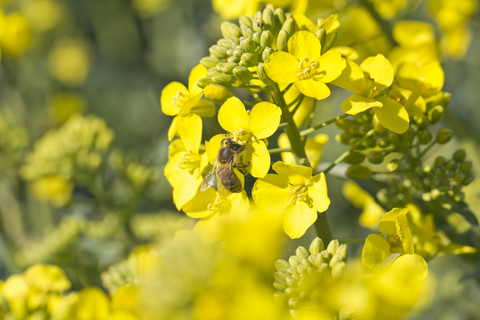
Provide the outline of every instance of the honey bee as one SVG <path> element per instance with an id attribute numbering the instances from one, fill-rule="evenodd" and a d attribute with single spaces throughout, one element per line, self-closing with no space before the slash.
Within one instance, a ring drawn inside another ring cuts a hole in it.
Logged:
<path id="1" fill-rule="evenodd" d="M 230 192 L 235 193 L 241 192 L 242 188 L 242 184 L 235 172 L 234 168 L 242 167 L 237 165 L 240 153 L 245 149 L 245 146 L 236 142 L 230 138 L 227 137 L 221 141 L 222 146 L 219 151 L 217 156 L 211 168 L 206 175 L 204 180 L 201 185 L 200 189 L 202 192 L 207 190 L 211 186 L 215 188 L 223 188 Z"/>

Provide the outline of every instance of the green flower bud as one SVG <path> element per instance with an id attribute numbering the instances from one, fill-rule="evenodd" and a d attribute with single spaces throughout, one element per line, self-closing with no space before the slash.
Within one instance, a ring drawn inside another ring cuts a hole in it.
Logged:
<path id="1" fill-rule="evenodd" d="M 432 135 L 430 131 L 426 130 L 423 130 L 419 132 L 419 137 L 418 135 L 419 141 L 419 143 L 422 145 L 424 145 L 430 142 L 432 138 Z"/>
<path id="2" fill-rule="evenodd" d="M 326 32 L 324 28 L 320 28 L 315 31 L 315 36 L 319 39 L 321 46 L 321 48 L 323 48 L 325 44 L 326 38 Z"/>
<path id="3" fill-rule="evenodd" d="M 272 45 L 273 39 L 273 35 L 271 31 L 267 30 L 266 30 L 261 33 L 260 43 L 261 47 L 266 48 L 264 47 L 269 47 Z"/>
<path id="4" fill-rule="evenodd" d="M 393 159 L 387 163 L 386 167 L 389 172 L 394 172 L 398 170 L 399 168 L 399 161 L 397 159 Z"/>
<path id="5" fill-rule="evenodd" d="M 376 146 L 376 139 L 374 138 L 369 138 L 365 140 L 362 143 L 363 146 L 367 148 L 372 148 Z"/>
<path id="6" fill-rule="evenodd" d="M 464 161 L 466 157 L 466 151 L 463 149 L 459 149 L 454 153 L 453 158 L 456 162 L 460 163 Z"/>
<path id="7" fill-rule="evenodd" d="M 367 167 L 363 165 L 354 165 L 349 167 L 346 171 L 346 175 L 348 178 L 355 179 L 367 179 L 372 175 L 372 171 Z"/>
<path id="8" fill-rule="evenodd" d="M 343 119 L 336 121 L 335 125 L 339 128 L 343 130 L 349 130 L 352 126 L 358 124 L 354 121 L 349 119 Z"/>
<path id="9" fill-rule="evenodd" d="M 281 30 L 278 35 L 277 40 L 277 47 L 278 51 L 288 51 L 288 47 L 287 44 L 289 36 L 287 32 L 283 30 Z"/>
<path id="10" fill-rule="evenodd" d="M 274 12 L 276 18 L 278 22 L 278 25 L 283 26 L 283 25 L 286 20 L 285 12 L 280 8 L 276 8 Z"/>
<path id="11" fill-rule="evenodd" d="M 383 137 L 377 137 L 376 140 L 376 145 L 380 147 L 381 148 L 386 148 L 390 145 L 390 141 L 387 139 Z"/>
<path id="12" fill-rule="evenodd" d="M 270 29 L 274 29 L 276 20 L 273 11 L 268 8 L 265 8 L 263 11 L 262 19 L 265 24 L 265 26 L 269 28 Z"/>
<path id="13" fill-rule="evenodd" d="M 228 87 L 229 86 L 235 82 L 235 78 L 231 75 L 226 74 L 222 73 L 216 73 L 211 76 L 212 81 L 217 84 L 223 85 Z"/>
<path id="14" fill-rule="evenodd" d="M 460 164 L 459 169 L 462 172 L 467 172 L 471 171 L 472 167 L 472 162 L 470 161 L 465 161 Z"/>
<path id="15" fill-rule="evenodd" d="M 254 18 L 253 23 L 253 28 L 254 32 L 262 33 L 260 32 L 262 32 L 264 27 L 265 27 L 265 24 L 262 18 L 260 17 L 256 18 Z"/>
<path id="16" fill-rule="evenodd" d="M 197 82 L 197 86 L 201 87 L 199 88 L 204 88 L 212 83 L 212 80 L 208 77 L 204 78 L 202 78 Z"/>
<path id="17" fill-rule="evenodd" d="M 309 251 L 311 255 L 315 255 L 324 250 L 324 244 L 322 240 L 318 237 L 316 237 L 311 243 L 309 247 Z"/>
<path id="18" fill-rule="evenodd" d="M 233 23 L 226 21 L 225 21 L 221 23 L 220 27 L 223 37 L 228 39 L 232 37 L 240 37 L 242 34 L 240 27 Z"/>
<path id="19" fill-rule="evenodd" d="M 237 49 L 233 51 L 233 56 L 240 58 L 241 58 L 244 53 L 244 51 L 239 49 Z"/>
<path id="20" fill-rule="evenodd" d="M 286 271 L 289 266 L 290 266 L 287 261 L 283 259 L 280 259 L 275 262 L 275 267 L 277 271 Z"/>
<path id="21" fill-rule="evenodd" d="M 285 31 L 287 34 L 287 38 L 293 35 L 295 31 L 295 23 L 293 18 L 288 18 L 284 23 L 281 29 L 281 31 Z"/>
<path id="22" fill-rule="evenodd" d="M 233 69 L 233 73 L 237 79 L 244 83 L 248 83 L 253 77 L 252 72 L 249 71 L 247 67 L 243 66 L 238 66 Z"/>
<path id="23" fill-rule="evenodd" d="M 260 45 L 261 36 L 261 32 L 254 32 L 252 39 L 256 44 Z"/>
<path id="24" fill-rule="evenodd" d="M 224 46 L 214 45 L 209 48 L 210 55 L 215 57 L 219 59 L 222 59 L 226 57 L 227 56 L 227 52 L 226 54 L 228 48 Z"/>
<path id="25" fill-rule="evenodd" d="M 470 174 L 469 176 L 468 174 L 462 183 L 465 186 L 469 185 L 475 178 L 473 174 Z"/>
<path id="26" fill-rule="evenodd" d="M 255 51 L 257 47 L 257 43 L 251 39 L 244 39 L 246 40 L 242 40 L 240 43 L 241 46 L 245 52 L 250 52 L 250 53 Z"/>
<path id="27" fill-rule="evenodd" d="M 269 56 L 274 52 L 276 51 L 273 48 L 269 47 L 268 47 L 264 49 L 262 53 L 262 57 L 263 61 L 266 61 Z"/>
<path id="28" fill-rule="evenodd" d="M 232 42 L 226 39 L 222 38 L 217 41 L 217 45 L 226 47 L 227 49 L 230 48 L 231 48 L 232 43 L 230 43 Z"/>
<path id="29" fill-rule="evenodd" d="M 274 85 L 275 83 L 274 81 L 269 78 L 265 71 L 265 69 L 263 63 L 259 63 L 258 66 L 257 70 L 257 74 L 260 80 L 267 85 Z"/>
<path id="30" fill-rule="evenodd" d="M 450 141 L 453 135 L 453 133 L 451 129 L 447 128 L 441 128 L 437 133 L 435 137 L 435 141 L 440 144 L 445 144 Z"/>
<path id="31" fill-rule="evenodd" d="M 329 50 L 332 46 L 335 40 L 336 40 L 337 34 L 338 33 L 334 32 L 330 34 L 329 34 L 326 39 L 325 44 L 321 49 L 322 53 L 324 53 Z"/>
<path id="32" fill-rule="evenodd" d="M 252 22 L 251 18 L 244 15 L 241 15 L 238 20 L 239 20 L 240 29 L 241 29 L 242 33 L 246 38 L 247 36 L 246 30 L 252 27 Z"/>
<path id="33" fill-rule="evenodd" d="M 357 151 L 350 151 L 350 152 L 346 158 L 345 157 L 345 162 L 349 164 L 358 164 L 362 162 L 365 158 L 365 156 L 364 154 Z"/>
<path id="34" fill-rule="evenodd" d="M 204 88 L 203 92 L 206 98 L 216 102 L 216 103 L 223 104 L 226 100 L 234 95 L 234 93 L 226 88 L 220 85 L 216 84 L 210 84 L 212 85 L 208 85 Z"/>
<path id="35" fill-rule="evenodd" d="M 227 61 L 230 62 L 239 63 L 240 61 L 240 57 L 234 55 L 230 55 L 232 56 L 228 57 Z"/>
<path id="36" fill-rule="evenodd" d="M 208 57 L 204 57 L 200 59 L 200 64 L 204 66 L 204 67 L 208 69 L 216 66 L 220 61 L 219 59 L 215 57 L 210 56 Z"/>
<path id="37" fill-rule="evenodd" d="M 246 66 L 249 67 L 253 67 L 257 65 L 258 63 L 256 55 L 249 53 L 243 53 L 241 56 L 241 63 Z"/>
<path id="38" fill-rule="evenodd" d="M 444 113 L 444 107 L 440 105 L 436 105 L 436 106 L 429 110 L 428 113 L 428 120 L 429 120 L 431 124 L 435 124 L 439 122 L 443 117 Z"/>
<path id="39" fill-rule="evenodd" d="M 442 156 L 438 156 L 435 160 L 434 162 L 434 166 L 438 168 L 441 168 L 445 165 L 446 161 L 444 157 Z"/>
<path id="40" fill-rule="evenodd" d="M 222 70 L 218 70 L 224 73 L 230 74 L 232 73 L 234 68 L 238 66 L 238 64 L 230 62 L 227 62 L 222 64 L 220 69 Z"/>
<path id="41" fill-rule="evenodd" d="M 368 157 L 369 162 L 370 162 L 373 164 L 379 164 L 383 162 L 384 158 L 384 157 L 383 153 L 375 151 L 370 151 L 372 152 L 369 152 L 367 157 Z"/>
<path id="42" fill-rule="evenodd" d="M 309 255 L 309 253 L 303 246 L 299 246 L 296 250 L 296 255 L 300 260 L 307 259 Z"/>
<path id="43" fill-rule="evenodd" d="M 215 74 L 221 72 L 221 71 L 222 70 L 218 71 L 216 65 L 215 67 L 209 68 L 207 71 L 207 76 L 210 77 Z M 218 68 L 221 69 L 221 67 Z M 223 63 L 222 64 L 223 66 Z"/>

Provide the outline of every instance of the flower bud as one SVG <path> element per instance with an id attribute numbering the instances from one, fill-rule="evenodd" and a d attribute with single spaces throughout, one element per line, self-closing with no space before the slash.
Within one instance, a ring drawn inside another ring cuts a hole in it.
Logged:
<path id="1" fill-rule="evenodd" d="M 288 41 L 288 37 L 289 37 L 287 32 L 283 30 L 281 30 L 278 35 L 277 40 L 277 47 L 278 51 L 288 51 L 288 44 L 287 46 Z"/>
<path id="2" fill-rule="evenodd" d="M 264 49 L 262 53 L 262 57 L 263 61 L 266 61 L 267 59 L 270 55 L 271 54 L 276 50 L 272 49 L 274 48 L 268 47 Z"/>
<path id="3" fill-rule="evenodd" d="M 245 39 L 240 42 L 240 46 L 242 47 L 245 52 L 254 52 L 257 47 L 257 43 L 251 39 L 247 39 L 249 38 Z"/>
<path id="4" fill-rule="evenodd" d="M 307 259 L 309 255 L 308 251 L 302 246 L 298 246 L 296 250 L 296 255 L 300 260 Z"/>
<path id="5" fill-rule="evenodd" d="M 234 94 L 233 92 L 222 86 L 217 84 L 209 84 L 211 85 L 207 85 L 204 89 L 203 92 L 206 98 L 211 100 L 219 104 L 223 104 L 228 98 L 233 96 Z"/>
<path id="6" fill-rule="evenodd" d="M 444 107 L 440 105 L 437 105 L 428 111 L 428 120 L 429 120 L 431 124 L 435 124 L 439 122 L 443 117 L 444 113 Z"/>
<path id="7" fill-rule="evenodd" d="M 211 76 L 211 78 L 214 83 L 226 86 L 229 86 L 235 82 L 235 78 L 231 75 L 229 75 L 222 73 L 216 73 Z"/>
<path id="8" fill-rule="evenodd" d="M 204 77 L 206 78 L 202 78 L 198 80 L 197 85 L 197 86 L 201 88 L 204 88 L 213 82 L 212 81 L 209 77 Z"/>
<path id="9" fill-rule="evenodd" d="M 271 31 L 267 30 L 266 30 L 261 33 L 260 43 L 261 47 L 266 48 L 264 47 L 269 47 L 272 45 L 273 39 L 273 35 Z"/>
<path id="10" fill-rule="evenodd" d="M 273 11 L 268 8 L 265 8 L 263 11 L 262 19 L 265 24 L 269 29 L 273 29 L 275 26 L 275 16 L 273 12 Z"/>
<path id="11" fill-rule="evenodd" d="M 334 239 L 336 240 L 332 240 L 328 245 L 326 249 L 326 250 L 332 257 L 335 254 L 339 246 L 339 244 L 338 240 Z"/>
<path id="12" fill-rule="evenodd" d="M 242 34 L 246 37 L 247 37 L 246 30 L 250 28 L 252 28 L 252 19 L 244 15 L 240 15 L 239 19 L 240 30 L 241 28 Z"/>
<path id="13" fill-rule="evenodd" d="M 257 74 L 260 80 L 267 85 L 273 85 L 276 83 L 271 80 L 266 73 L 263 63 L 259 63 L 257 69 Z"/>
<path id="14" fill-rule="evenodd" d="M 419 141 L 419 143 L 422 145 L 424 145 L 430 142 L 432 138 L 432 135 L 430 131 L 428 130 L 423 130 L 419 132 L 419 137 L 418 135 Z"/>
<path id="15" fill-rule="evenodd" d="M 315 35 L 318 39 L 320 41 L 321 47 L 322 48 L 324 47 L 326 38 L 326 32 L 324 28 L 320 28 L 315 31 Z"/>
<path id="16" fill-rule="evenodd" d="M 365 156 L 364 154 L 357 151 L 350 151 L 348 155 L 345 159 L 345 162 L 349 164 L 358 164 L 362 162 L 365 158 Z"/>
<path id="17" fill-rule="evenodd" d="M 281 29 L 281 31 L 285 31 L 287 34 L 287 38 L 291 36 L 292 36 L 295 31 L 295 23 L 293 18 L 287 18 Z"/>
<path id="18" fill-rule="evenodd" d="M 384 155 L 380 152 L 376 151 L 372 151 L 368 153 L 368 160 L 373 164 L 378 164 L 382 163 L 384 159 Z"/>
<path id="19" fill-rule="evenodd" d="M 220 61 L 218 58 L 210 56 L 206 57 L 204 57 L 200 59 L 200 64 L 204 66 L 204 67 L 208 69 L 208 68 L 215 67 Z"/>
<path id="20" fill-rule="evenodd" d="M 218 71 L 225 73 L 230 74 L 232 73 L 234 68 L 239 65 L 237 63 L 229 62 L 221 64 L 220 70 Z M 218 65 L 217 66 L 218 68 Z"/>
<path id="21" fill-rule="evenodd" d="M 254 32 L 252 39 L 257 45 L 260 45 L 261 35 L 261 33 L 259 32 Z"/>
<path id="22" fill-rule="evenodd" d="M 346 175 L 348 178 L 355 179 L 367 179 L 372 175 L 372 171 L 367 167 L 363 165 L 354 165 L 349 167 L 346 171 Z"/>
<path id="23" fill-rule="evenodd" d="M 435 160 L 434 162 L 434 166 L 438 168 L 441 168 L 445 165 L 446 161 L 444 157 L 442 156 L 438 156 Z"/>
<path id="24" fill-rule="evenodd" d="M 466 151 L 463 149 L 459 149 L 454 153 L 453 158 L 456 162 L 460 163 L 464 161 L 466 157 Z"/>
<path id="25" fill-rule="evenodd" d="M 381 148 L 386 148 L 390 145 L 390 141 L 387 139 L 383 137 L 377 137 L 376 140 L 376 145 L 380 147 Z"/>
<path id="26" fill-rule="evenodd" d="M 337 35 L 337 34 L 334 30 L 334 32 L 329 34 L 326 39 L 325 44 L 321 49 L 322 53 L 324 53 L 331 48 L 333 44 L 336 39 Z"/>
<path id="27" fill-rule="evenodd" d="M 246 66 L 248 67 L 252 67 L 256 66 L 258 62 L 257 59 L 256 55 L 249 53 L 243 53 L 241 56 L 241 63 Z"/>
<path id="28" fill-rule="evenodd" d="M 222 59 L 226 57 L 227 56 L 226 52 L 228 48 L 224 46 L 214 45 L 209 48 L 210 55 L 215 57 L 219 59 Z"/>
<path id="29" fill-rule="evenodd" d="M 233 52 L 233 56 L 240 58 L 241 58 L 244 53 L 244 51 L 239 48 L 240 49 L 235 49 Z"/>
<path id="30" fill-rule="evenodd" d="M 265 24 L 262 18 L 260 17 L 256 18 L 254 18 L 253 23 L 253 27 L 252 27 L 255 33 L 256 32 L 260 33 L 262 32 L 265 25 Z"/>
<path id="31" fill-rule="evenodd" d="M 280 26 L 284 26 L 283 25 L 286 20 L 286 17 L 284 12 L 281 8 L 277 8 L 274 13 L 277 20 Z"/>
<path id="32" fill-rule="evenodd" d="M 253 77 L 252 72 L 248 70 L 248 68 L 244 66 L 238 66 L 233 69 L 233 73 L 237 79 L 244 83 L 248 83 Z"/>
<path id="33" fill-rule="evenodd" d="M 462 172 L 467 172 L 471 171 L 472 167 L 472 162 L 470 161 L 465 161 L 460 164 L 459 169 Z"/>
<path id="34" fill-rule="evenodd" d="M 453 133 L 451 129 L 447 128 L 441 128 L 437 133 L 435 137 L 435 141 L 440 144 L 445 144 L 450 141 L 453 135 Z"/>
<path id="35" fill-rule="evenodd" d="M 242 34 L 240 27 L 233 23 L 226 21 L 225 21 L 221 23 L 220 27 L 223 37 L 228 39 L 232 37 L 240 37 Z"/>
<path id="36" fill-rule="evenodd" d="M 316 237 L 311 243 L 309 247 L 309 251 L 311 255 L 315 255 L 324 250 L 324 244 L 322 240 L 318 237 Z"/>

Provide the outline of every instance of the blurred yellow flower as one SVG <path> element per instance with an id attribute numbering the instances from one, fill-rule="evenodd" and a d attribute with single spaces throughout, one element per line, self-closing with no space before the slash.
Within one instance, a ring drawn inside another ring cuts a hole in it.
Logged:
<path id="1" fill-rule="evenodd" d="M 63 5 L 59 2 L 52 0 L 31 0 L 23 3 L 23 10 L 32 27 L 35 31 L 42 32 L 49 30 L 53 28 L 58 24 L 62 17 L 66 13 Z"/>
<path id="2" fill-rule="evenodd" d="M 59 81 L 63 84 L 68 86 L 75 87 L 79 86 L 83 84 L 89 72 L 91 62 L 87 45 L 82 39 L 62 39 L 56 43 L 49 53 L 48 58 L 48 64 L 51 74 Z"/>
<path id="3" fill-rule="evenodd" d="M 363 210 L 359 218 L 359 223 L 363 226 L 371 229 L 375 229 L 378 227 L 381 218 L 385 212 L 383 208 L 379 205 L 378 205 L 373 197 L 355 183 L 351 181 L 347 181 L 343 186 L 342 191 L 346 199 L 350 201 L 352 205 Z"/>
<path id="4" fill-rule="evenodd" d="M 238 18 L 240 15 L 253 16 L 259 8 L 260 0 L 212 0 L 213 9 L 218 13 L 219 13 L 222 19 L 227 20 Z"/>
<path id="5" fill-rule="evenodd" d="M 63 206 L 69 203 L 72 195 L 74 185 L 71 181 L 65 180 L 58 176 L 45 176 L 47 177 L 40 178 L 33 181 L 30 186 L 33 194 L 37 199 L 50 202 L 53 206 L 59 207 Z"/>
<path id="6" fill-rule="evenodd" d="M 32 42 L 32 37 L 30 23 L 22 14 L 16 13 L 5 15 L 0 9 L 0 46 L 3 53 L 15 57 L 26 51 Z"/>
<path id="7" fill-rule="evenodd" d="M 51 118 L 53 119 L 54 123 L 63 123 L 71 117 L 85 110 L 86 102 L 84 98 L 80 95 L 72 93 L 59 93 L 52 96 L 51 99 L 52 99 L 48 107 L 48 110 Z"/>

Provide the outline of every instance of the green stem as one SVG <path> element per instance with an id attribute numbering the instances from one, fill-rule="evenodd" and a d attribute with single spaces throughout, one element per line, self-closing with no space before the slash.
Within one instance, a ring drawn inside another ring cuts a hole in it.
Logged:
<path id="1" fill-rule="evenodd" d="M 300 136 L 305 136 L 313 132 L 331 124 L 336 122 L 349 116 L 349 114 L 343 114 L 341 115 L 314 126 L 310 128 L 304 130 L 300 132 Z"/>
<path id="2" fill-rule="evenodd" d="M 295 109 L 298 108 L 299 105 L 303 99 L 304 95 L 303 94 L 299 94 L 294 100 L 287 105 L 288 109 L 295 104 L 298 104 L 295 107 Z M 294 112 L 291 113 L 294 114 Z"/>
<path id="3" fill-rule="evenodd" d="M 274 99 L 276 104 L 282 109 L 282 121 L 287 123 L 285 130 L 289 139 L 292 151 L 297 158 L 300 164 L 310 166 L 306 156 L 303 142 L 298 129 L 293 119 L 292 115 L 289 111 L 286 103 L 284 97 L 276 84 L 273 88 Z"/>
<path id="4" fill-rule="evenodd" d="M 284 152 L 291 152 L 292 150 L 292 148 L 290 147 L 285 147 L 283 148 L 276 148 L 268 149 L 268 150 L 270 154 L 276 154 Z"/>
<path id="5" fill-rule="evenodd" d="M 361 243 L 365 242 L 366 239 L 362 238 L 338 238 L 337 240 L 342 243 Z"/>
<path id="6" fill-rule="evenodd" d="M 435 139 L 434 141 L 433 141 L 426 147 L 421 152 L 418 156 L 418 159 L 420 159 L 433 147 L 436 143 Z"/>
<path id="7" fill-rule="evenodd" d="M 329 242 L 333 239 L 331 230 L 328 221 L 327 216 L 325 212 L 321 213 L 318 213 L 318 215 L 317 219 L 314 224 L 318 237 L 322 239 L 326 247 L 327 245 L 328 247 Z"/>
<path id="8" fill-rule="evenodd" d="M 374 134 L 375 130 L 373 129 L 372 129 L 366 133 L 362 138 L 358 140 L 356 144 L 349 150 L 345 152 L 336 159 L 328 168 L 323 171 L 325 174 L 327 173 L 337 165 L 347 158 L 353 150 L 354 150 L 364 141 L 369 137 Z"/>

